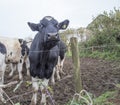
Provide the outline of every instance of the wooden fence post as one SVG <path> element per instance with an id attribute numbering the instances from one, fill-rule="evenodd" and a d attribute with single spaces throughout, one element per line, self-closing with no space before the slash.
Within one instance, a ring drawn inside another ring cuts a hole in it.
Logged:
<path id="1" fill-rule="evenodd" d="M 78 94 L 82 89 L 82 82 L 81 77 L 80 64 L 79 54 L 78 45 L 77 38 L 73 37 L 70 39 L 71 45 L 72 57 L 74 68 L 74 75 L 75 89 Z"/>

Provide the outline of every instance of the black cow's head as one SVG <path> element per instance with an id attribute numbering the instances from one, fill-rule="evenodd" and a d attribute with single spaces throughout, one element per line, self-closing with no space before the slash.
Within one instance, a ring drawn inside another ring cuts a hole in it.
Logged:
<path id="1" fill-rule="evenodd" d="M 40 22 L 40 23 L 37 24 L 28 22 L 28 24 L 32 31 L 37 31 L 43 34 L 44 36 L 43 35 L 45 44 L 47 41 L 47 45 L 48 45 L 52 44 L 50 43 L 53 42 L 51 43 L 56 42 L 52 45 L 56 45 L 54 44 L 60 40 L 58 32 L 60 29 L 66 29 L 69 23 L 69 20 L 64 20 L 63 22 L 59 23 L 58 22 L 58 21 L 54 19 L 54 18 L 50 16 L 47 16 L 43 18 Z"/>

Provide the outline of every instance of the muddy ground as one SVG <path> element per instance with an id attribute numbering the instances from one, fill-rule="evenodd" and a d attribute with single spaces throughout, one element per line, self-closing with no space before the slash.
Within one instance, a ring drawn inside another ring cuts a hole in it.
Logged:
<path id="1" fill-rule="evenodd" d="M 112 61 L 107 61 L 98 59 L 86 58 L 82 58 L 80 61 L 80 65 L 82 74 L 82 78 L 83 88 L 87 90 L 88 92 L 92 93 L 94 97 L 98 96 L 105 92 L 106 91 L 115 89 L 115 86 L 110 83 L 120 83 L 120 62 Z M 73 76 L 74 69 L 73 71 L 73 66 L 71 58 L 66 58 L 64 65 L 63 71 L 67 74 L 63 75 L 60 76 L 62 77 L 60 81 L 56 81 L 56 83 L 54 86 L 50 84 L 50 88 L 49 89 L 52 96 L 52 100 L 55 100 L 55 105 L 64 105 L 69 102 L 70 98 L 71 100 L 72 98 L 75 93 L 75 90 Z M 13 90 L 15 87 L 15 85 L 5 89 L 4 90 L 8 95 L 14 103 L 20 102 L 20 105 L 29 105 L 32 95 L 32 85 L 28 85 L 26 81 L 30 81 L 30 79 L 26 74 L 25 69 L 23 73 L 24 75 L 24 81 L 20 87 L 15 91 L 17 92 L 13 92 Z M 18 80 L 18 73 L 16 72 L 12 78 L 8 78 L 9 70 L 6 70 L 5 75 L 5 83 L 7 83 L 11 81 Z M 115 105 L 120 105 L 120 97 L 117 96 L 115 100 L 112 101 L 115 103 L 117 104 Z M 36 105 L 40 105 L 40 90 L 38 93 L 38 104 Z M 4 104 L 0 102 L 0 105 L 12 105 L 9 100 L 6 104 Z M 48 105 L 53 105 L 50 98 L 48 98 Z"/>

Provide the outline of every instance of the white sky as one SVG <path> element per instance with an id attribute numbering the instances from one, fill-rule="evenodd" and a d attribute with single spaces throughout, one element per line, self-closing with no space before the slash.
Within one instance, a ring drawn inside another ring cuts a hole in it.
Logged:
<path id="1" fill-rule="evenodd" d="M 32 36 L 36 33 L 31 31 L 27 24 L 28 20 L 29 22 L 38 23 L 44 16 L 48 16 L 48 15 L 52 16 L 60 22 L 64 20 L 65 19 L 69 19 L 70 21 L 70 23 L 69 28 L 84 27 L 86 27 L 92 20 L 93 16 L 96 16 L 104 11 L 108 11 L 113 10 L 114 7 L 119 8 L 120 8 L 120 0 L 0 0 L 0 36 L 15 37 L 23 38 L 28 36 Z"/>

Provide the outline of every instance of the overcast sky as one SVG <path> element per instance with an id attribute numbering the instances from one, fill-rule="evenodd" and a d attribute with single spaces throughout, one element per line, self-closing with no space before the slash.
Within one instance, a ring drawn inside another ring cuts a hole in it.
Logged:
<path id="1" fill-rule="evenodd" d="M 84 27 L 85 27 L 92 21 L 93 17 L 94 15 L 94 17 L 101 13 L 103 13 L 103 11 L 108 11 L 113 10 L 114 7 L 118 8 L 116 9 L 120 8 L 120 0 L 0 0 L 0 36 L 16 37 L 23 38 L 25 37 L 34 35 L 36 33 L 31 31 L 27 24 L 28 20 L 30 22 L 38 23 L 44 16 L 52 16 L 60 22 L 64 20 L 65 19 L 69 19 L 70 21 L 70 23 L 69 28 Z"/>

